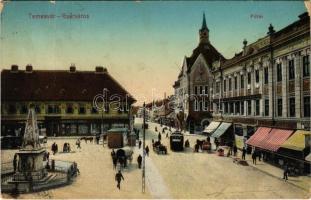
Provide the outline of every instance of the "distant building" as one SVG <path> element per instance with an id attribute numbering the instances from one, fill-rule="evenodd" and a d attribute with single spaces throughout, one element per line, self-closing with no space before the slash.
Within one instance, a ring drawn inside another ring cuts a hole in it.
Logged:
<path id="1" fill-rule="evenodd" d="M 71 66 L 69 70 L 33 70 L 31 65 L 26 66 L 26 70 L 19 70 L 17 65 L 12 65 L 11 70 L 2 70 L 1 75 L 2 84 L 1 85 L 1 116 L 1 132 L 2 136 L 9 135 L 13 135 L 17 136 L 23 132 L 24 125 L 30 105 L 33 105 L 37 114 L 38 124 L 41 131 L 45 131 L 48 136 L 60 136 L 85 135 L 102 133 L 113 126 L 125 127 L 129 127 L 133 121 L 131 115 L 131 105 L 136 101 L 108 72 L 106 68 L 100 67 L 96 67 L 96 71 L 80 71 L 76 70 L 75 66 Z M 103 106 L 102 98 L 99 98 L 98 103 L 101 109 L 96 109 L 93 104 L 94 97 L 97 95 L 104 95 L 105 89 L 105 105 Z"/>

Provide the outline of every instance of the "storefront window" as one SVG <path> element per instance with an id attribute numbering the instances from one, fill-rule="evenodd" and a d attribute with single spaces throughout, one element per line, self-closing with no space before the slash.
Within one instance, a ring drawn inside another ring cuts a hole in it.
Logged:
<path id="1" fill-rule="evenodd" d="M 89 130 L 87 125 L 85 124 L 79 124 L 78 127 L 78 133 L 81 134 L 88 134 L 88 132 Z"/>

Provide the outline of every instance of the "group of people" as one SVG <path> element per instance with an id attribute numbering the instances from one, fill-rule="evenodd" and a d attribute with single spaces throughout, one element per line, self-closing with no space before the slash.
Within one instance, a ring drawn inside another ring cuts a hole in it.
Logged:
<path id="1" fill-rule="evenodd" d="M 71 148 L 69 143 L 64 143 L 63 147 L 63 151 L 64 153 L 68 153 L 71 152 Z"/>

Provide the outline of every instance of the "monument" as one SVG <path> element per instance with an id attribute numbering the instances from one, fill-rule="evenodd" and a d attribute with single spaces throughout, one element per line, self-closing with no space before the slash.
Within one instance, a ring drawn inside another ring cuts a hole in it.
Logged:
<path id="1" fill-rule="evenodd" d="M 16 173 L 14 175 L 11 183 L 15 183 L 16 186 L 23 190 L 31 191 L 34 183 L 44 181 L 48 174 L 45 168 L 43 163 L 43 159 L 45 154 L 45 149 L 40 145 L 39 138 L 39 131 L 35 114 L 34 108 L 30 108 L 28 113 L 28 117 L 26 122 L 25 131 L 23 138 L 22 146 L 17 154 L 19 158 L 17 169 Z"/>

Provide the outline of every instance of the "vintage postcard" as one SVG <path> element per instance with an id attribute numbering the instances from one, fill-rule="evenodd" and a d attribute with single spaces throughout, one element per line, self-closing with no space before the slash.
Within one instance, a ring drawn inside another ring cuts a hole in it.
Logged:
<path id="1" fill-rule="evenodd" d="M 51 1 L 0 1 L 1 132 L 1 198 L 6 199 L 311 199 L 311 193 L 310 70 L 310 23 L 311 1 Z"/>

